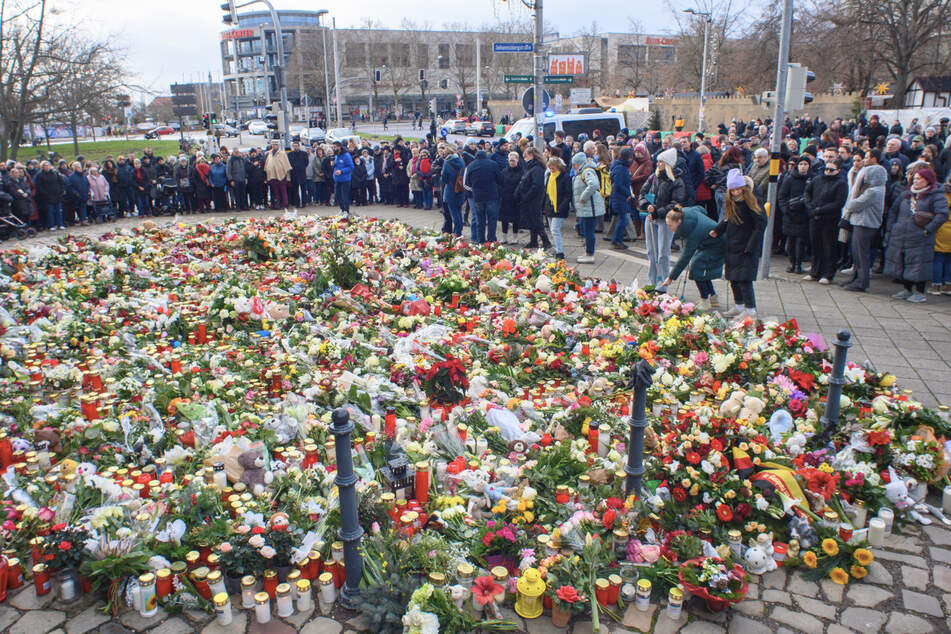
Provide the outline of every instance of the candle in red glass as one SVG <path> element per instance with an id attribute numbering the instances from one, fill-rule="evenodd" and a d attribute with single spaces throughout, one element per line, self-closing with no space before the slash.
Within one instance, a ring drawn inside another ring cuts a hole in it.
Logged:
<path id="1" fill-rule="evenodd" d="M 6 432 L 0 432 L 0 466 L 4 472 L 13 464 L 13 452 L 12 445 Z"/>
<path id="2" fill-rule="evenodd" d="M 453 293 L 452 296 L 450 306 L 455 309 L 458 305 L 459 301 L 459 294 L 457 293 Z"/>
<path id="3" fill-rule="evenodd" d="M 42 596 L 47 594 L 52 590 L 51 585 L 50 574 L 48 568 L 45 564 L 37 564 L 33 569 L 35 587 L 37 596 Z"/>
<path id="4" fill-rule="evenodd" d="M 276 591 L 279 581 L 278 583 L 277 571 L 269 569 L 264 572 L 263 586 L 264 590 L 272 600 L 276 597 Z"/>
<path id="5" fill-rule="evenodd" d="M 598 454 L 599 436 L 599 430 L 598 423 L 594 421 L 590 421 L 588 429 L 588 438 L 589 446 L 587 452 Z"/>
<path id="6" fill-rule="evenodd" d="M 437 317 L 441 316 L 441 306 L 437 303 L 434 307 L 434 313 Z"/>
<path id="7" fill-rule="evenodd" d="M 207 329 L 205 324 L 198 324 L 197 329 L 198 330 L 197 337 L 197 341 L 199 344 L 203 344 L 207 342 Z"/>
<path id="8" fill-rule="evenodd" d="M 385 420 L 384 433 L 389 440 L 394 440 L 396 435 L 396 415 L 394 409 L 389 409 L 386 411 Z"/>
<path id="9" fill-rule="evenodd" d="M 415 498 L 421 506 L 428 503 L 429 483 L 429 467 L 428 463 L 422 461 L 415 464 L 415 475 L 414 486 Z"/>
<path id="10" fill-rule="evenodd" d="M 590 349 L 588 344 L 582 344 L 581 350 L 581 354 L 586 357 L 590 355 Z"/>
<path id="11" fill-rule="evenodd" d="M 182 372 L 181 365 L 181 361 L 177 357 L 173 357 L 170 364 L 170 369 L 173 374 L 178 374 Z"/>
<path id="12" fill-rule="evenodd" d="M 162 599 L 172 593 L 173 584 L 171 570 L 167 568 L 161 568 L 156 573 L 156 592 L 159 599 Z"/>

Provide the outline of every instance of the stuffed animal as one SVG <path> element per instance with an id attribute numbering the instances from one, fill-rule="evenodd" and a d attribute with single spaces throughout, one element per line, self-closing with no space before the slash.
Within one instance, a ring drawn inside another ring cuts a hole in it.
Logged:
<path id="1" fill-rule="evenodd" d="M 277 321 L 283 320 L 289 318 L 289 305 L 270 301 L 265 303 L 265 310 L 269 319 Z"/>
<path id="2" fill-rule="evenodd" d="M 45 427 L 36 431 L 35 436 L 35 441 L 38 443 L 42 441 L 49 442 L 48 447 L 49 451 L 55 454 L 59 454 L 62 449 L 61 444 L 61 436 L 59 431 L 51 427 Z"/>
<path id="3" fill-rule="evenodd" d="M 251 313 L 251 300 L 246 297 L 236 297 L 233 301 L 234 310 L 239 314 Z"/>
<path id="4" fill-rule="evenodd" d="M 721 404 L 719 411 L 720 415 L 724 417 L 736 417 L 737 415 L 743 407 L 744 403 L 745 392 L 741 390 L 737 390 L 732 393 L 728 399 Z"/>
<path id="5" fill-rule="evenodd" d="M 796 541 L 802 550 L 809 550 L 819 542 L 817 533 L 806 518 L 797 515 L 789 520 L 788 525 L 790 532 L 790 537 Z"/>
<path id="6" fill-rule="evenodd" d="M 736 417 L 750 422 L 755 422 L 761 412 L 765 407 L 765 402 L 758 397 L 747 395 L 743 400 L 743 405 Z"/>
<path id="7" fill-rule="evenodd" d="M 758 546 L 754 546 L 746 550 L 744 557 L 746 571 L 753 575 L 762 575 L 777 568 L 777 564 L 775 560 L 766 553 L 764 549 Z"/>
<path id="8" fill-rule="evenodd" d="M 263 455 L 256 450 L 250 450 L 241 454 L 238 459 L 238 463 L 243 469 L 241 477 L 241 482 L 245 483 L 254 495 L 259 495 L 264 492 L 265 487 L 271 484 L 273 480 L 273 473 L 265 468 L 265 459 Z"/>

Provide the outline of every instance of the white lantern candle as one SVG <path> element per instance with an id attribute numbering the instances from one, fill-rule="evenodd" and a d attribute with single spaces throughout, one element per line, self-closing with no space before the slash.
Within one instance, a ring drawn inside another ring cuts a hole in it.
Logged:
<path id="1" fill-rule="evenodd" d="M 885 525 L 885 533 L 891 533 L 894 519 L 894 514 L 891 509 L 886 507 L 881 507 L 878 513 L 878 517 L 884 521 Z"/>
<path id="2" fill-rule="evenodd" d="M 885 521 L 879 517 L 875 517 L 869 521 L 868 536 L 868 541 L 871 546 L 876 547 L 880 547 L 883 545 L 885 530 Z"/>
<path id="3" fill-rule="evenodd" d="M 232 607 L 229 596 L 226 592 L 222 592 L 215 595 L 213 599 L 217 621 L 218 624 L 224 626 L 231 624 L 233 619 Z"/>
<path id="4" fill-rule="evenodd" d="M 312 605 L 311 598 L 311 582 L 306 579 L 302 579 L 296 582 L 297 602 L 297 610 L 300 612 L 306 612 L 310 610 Z"/>
<path id="5" fill-rule="evenodd" d="M 293 599 L 291 595 L 291 589 L 290 585 L 286 583 L 278 584 L 276 591 L 277 593 L 277 612 L 278 616 L 285 618 L 292 615 L 294 612 L 294 608 Z"/>
<path id="6" fill-rule="evenodd" d="M 256 602 L 255 611 L 256 621 L 262 624 L 267 623 L 271 620 L 270 599 L 267 592 L 258 592 L 254 597 Z"/>

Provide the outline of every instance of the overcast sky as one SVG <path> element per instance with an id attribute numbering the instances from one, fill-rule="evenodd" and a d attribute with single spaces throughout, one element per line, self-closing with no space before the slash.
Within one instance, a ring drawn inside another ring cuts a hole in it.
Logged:
<path id="1" fill-rule="evenodd" d="M 171 82 L 207 80 L 209 70 L 219 79 L 221 70 L 218 42 L 222 28 L 220 4 L 225 0 L 150 0 L 130 3 L 117 0 L 81 0 L 68 6 L 81 9 L 84 29 L 97 36 L 112 36 L 114 43 L 126 49 L 129 69 L 139 83 L 160 94 L 167 94 Z M 497 15 L 508 17 L 513 12 L 528 17 L 528 12 L 519 0 L 387 0 L 348 0 L 344 2 L 309 2 L 305 0 L 271 0 L 276 9 L 328 9 L 339 27 L 358 26 L 365 17 L 371 17 L 387 26 L 398 27 L 403 18 L 437 27 L 450 22 L 463 22 L 474 26 L 494 22 Z M 629 18 L 636 18 L 649 33 L 665 33 L 675 26 L 669 10 L 663 1 L 620 3 L 615 0 L 545 0 L 545 21 L 566 36 L 596 20 L 600 31 L 627 31 Z M 684 6 L 694 6 L 693 0 L 684 0 Z M 75 19 L 76 13 L 71 10 L 68 17 Z"/>

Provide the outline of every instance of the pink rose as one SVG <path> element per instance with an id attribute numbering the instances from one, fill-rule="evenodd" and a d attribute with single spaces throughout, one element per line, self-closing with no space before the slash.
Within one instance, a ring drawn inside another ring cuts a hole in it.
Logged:
<path id="1" fill-rule="evenodd" d="M 652 564 L 658 560 L 660 556 L 660 546 L 656 545 L 641 545 L 641 555 L 645 562 Z"/>
<path id="2" fill-rule="evenodd" d="M 266 559 L 272 559 L 276 554 L 276 550 L 269 546 L 265 546 L 259 550 L 260 554 Z"/>
<path id="3" fill-rule="evenodd" d="M 238 534 L 242 534 L 243 535 L 248 533 L 251 531 L 251 527 L 247 525 L 240 525 L 235 529 Z"/>
<path id="4" fill-rule="evenodd" d="M 232 552 L 233 548 L 229 542 L 223 542 L 219 547 L 220 552 L 225 553 Z"/>
<path id="5" fill-rule="evenodd" d="M 265 545 L 265 539 L 260 535 L 254 535 L 248 541 L 249 545 L 255 548 L 260 548 Z"/>

